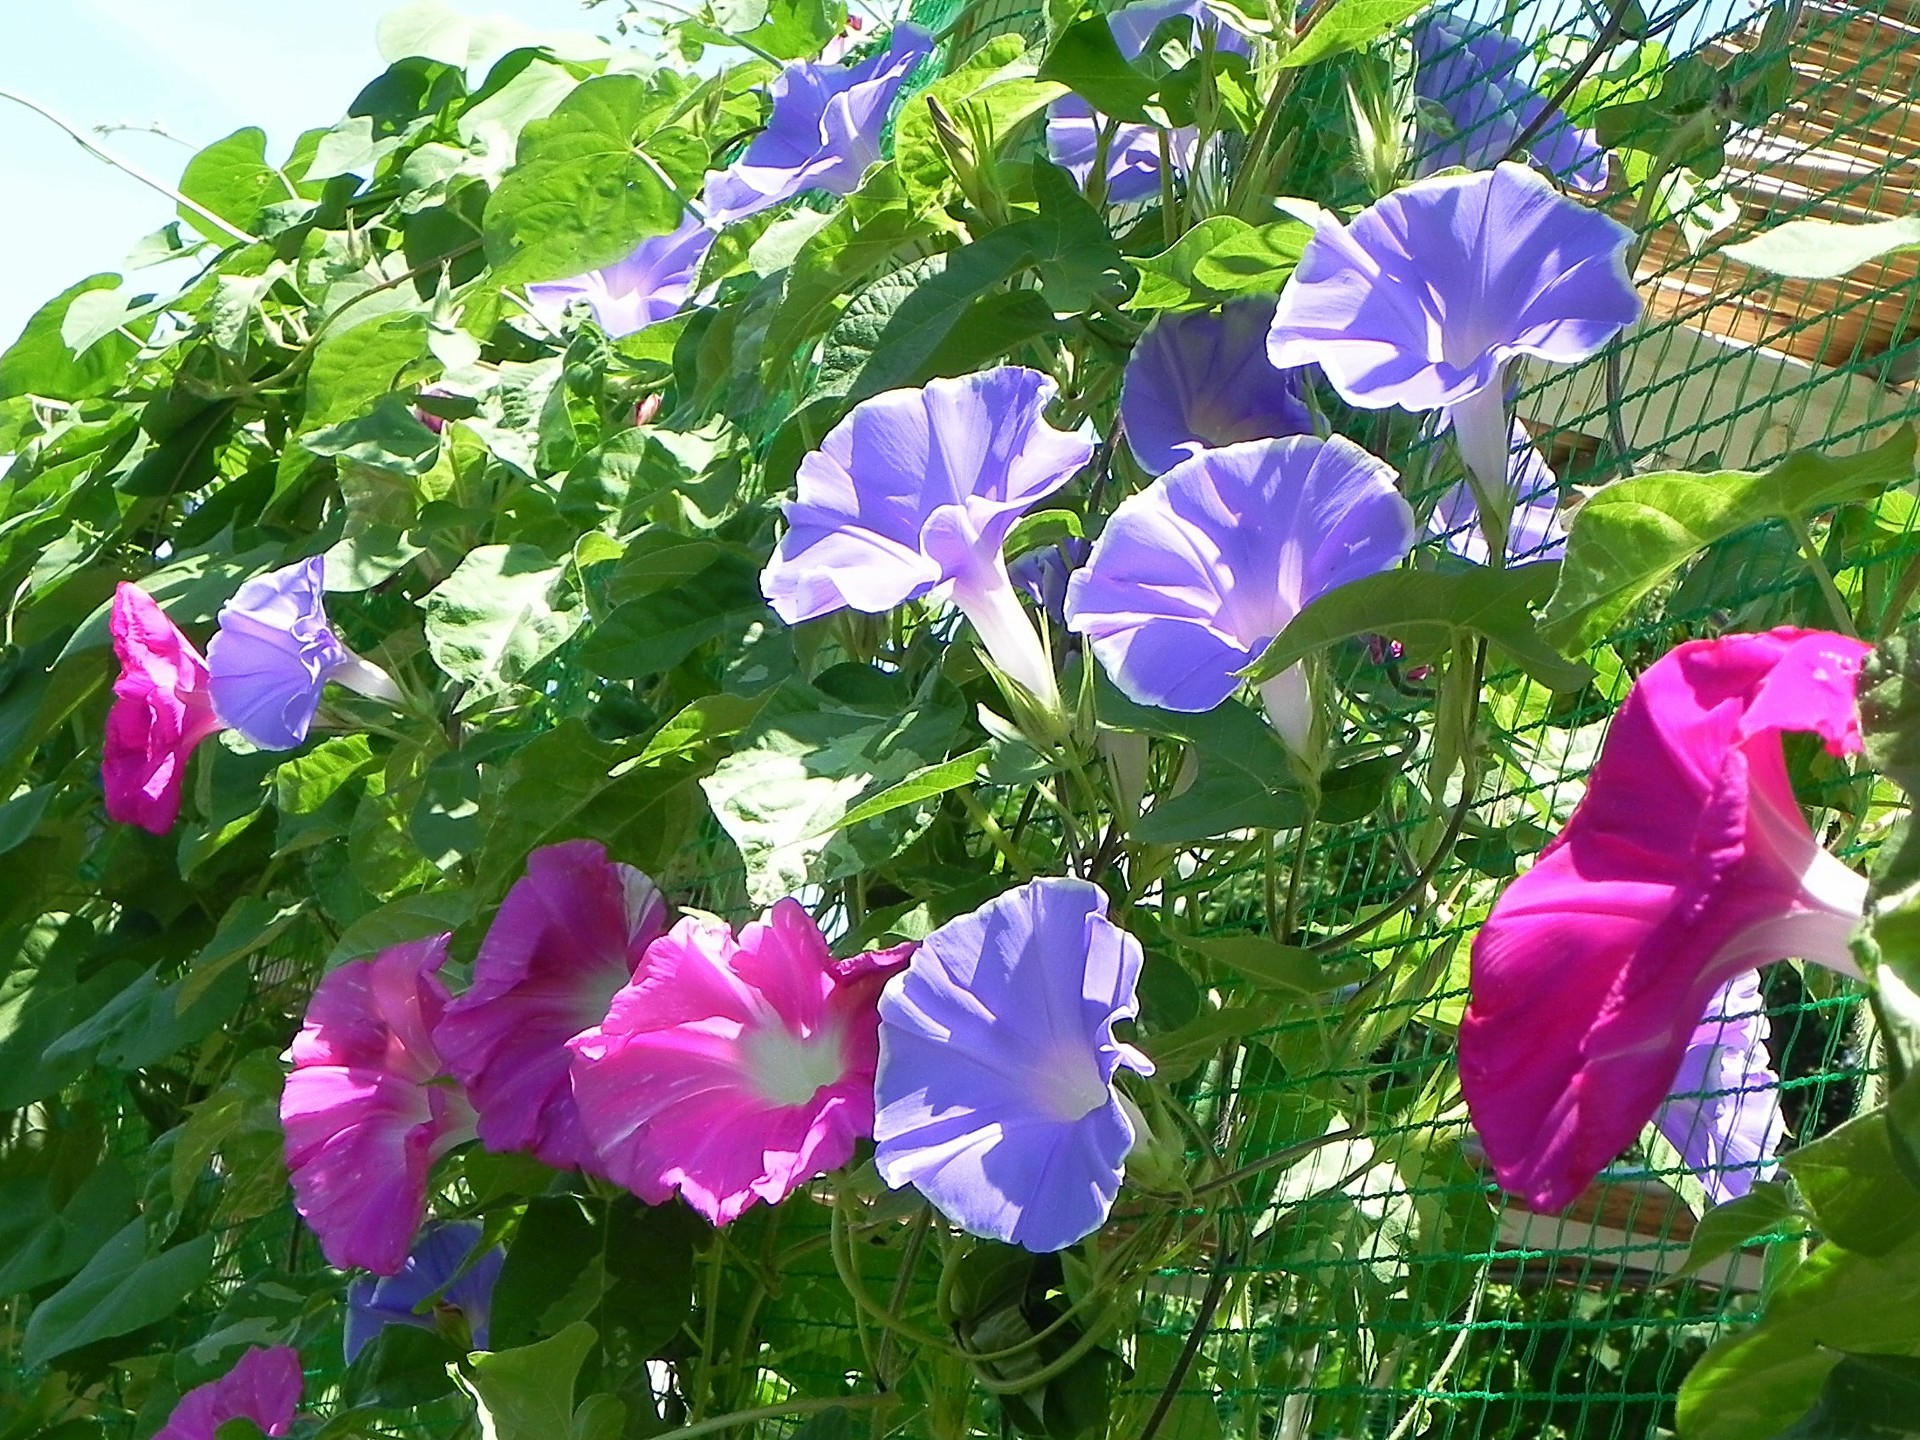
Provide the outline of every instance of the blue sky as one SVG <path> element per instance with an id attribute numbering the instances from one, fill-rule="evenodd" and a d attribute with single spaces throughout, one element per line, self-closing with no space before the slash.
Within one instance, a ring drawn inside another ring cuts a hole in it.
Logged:
<path id="1" fill-rule="evenodd" d="M 357 91 L 383 68 L 374 40 L 377 22 L 398 0 L 20 0 L 0 22 L 0 87 L 31 97 L 85 131 L 102 124 L 160 125 L 187 144 L 127 131 L 95 137 L 104 147 L 172 183 L 194 150 L 249 124 L 268 131 L 270 155 L 283 155 L 301 130 L 337 121 Z M 10 102 L 0 101 L 0 179 L 4 179 L 9 222 L 0 229 L 0 348 L 5 348 L 39 304 L 88 274 L 116 270 L 135 242 L 173 217 L 168 200 L 91 156 L 45 120 Z M 607 30 L 617 9 L 585 12 L 578 0 L 451 0 L 462 11 L 508 17 L 542 29 Z"/>

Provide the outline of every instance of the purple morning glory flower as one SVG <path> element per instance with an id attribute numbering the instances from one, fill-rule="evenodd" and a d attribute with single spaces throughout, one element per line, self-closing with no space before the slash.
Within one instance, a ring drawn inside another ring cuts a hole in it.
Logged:
<path id="1" fill-rule="evenodd" d="M 1548 560 L 1564 556 L 1567 534 L 1558 506 L 1558 481 L 1524 427 L 1517 419 L 1511 424 L 1507 487 L 1513 499 L 1507 529 L 1507 557 L 1511 559 Z M 1480 527 L 1472 487 L 1463 480 L 1446 491 L 1435 504 L 1427 523 L 1428 534 L 1441 540 L 1447 551 L 1481 566 L 1490 562 L 1490 552 Z"/>
<path id="2" fill-rule="evenodd" d="M 880 1058 L 876 1081 L 875 1164 L 889 1187 L 912 1186 L 965 1231 L 1047 1253 L 1068 1246 L 1099 1227 L 1110 1212 L 1136 1132 L 1112 1080 L 1120 1066 L 1151 1075 L 1152 1061 L 1113 1036 L 1115 1022 L 1134 1017 L 1142 953 L 1139 941 L 1107 920 L 1107 897 L 1096 885 L 1073 878 L 1042 878 L 1010 891 L 932 931 L 903 971 L 889 980 L 880 1000 Z"/>
<path id="3" fill-rule="evenodd" d="M 401 1270 L 389 1277 L 361 1276 L 350 1285 L 345 1330 L 345 1358 L 349 1364 L 389 1325 L 406 1325 L 429 1330 L 439 1329 L 438 1312 L 451 1309 L 463 1318 L 472 1349 L 488 1350 L 491 1295 L 505 1262 L 505 1249 L 493 1246 L 463 1271 L 485 1231 L 479 1221 L 441 1222 L 427 1226 Z M 434 1306 L 423 1313 L 420 1307 L 431 1298 Z"/>
<path id="4" fill-rule="evenodd" d="M 784 505 L 788 528 L 762 577 L 763 593 L 782 620 L 794 625 L 845 608 L 876 614 L 922 596 L 951 602 L 966 614 L 996 666 L 1050 708 L 1058 708 L 1058 693 L 1050 661 L 1029 617 L 1021 608 L 1001 553 L 1004 538 L 1022 512 L 1066 484 L 1092 455 L 1087 439 L 1052 428 L 1043 417 L 1056 385 L 1037 370 L 1008 366 L 877 395 L 857 405 L 799 465 L 796 499 Z"/>
<path id="5" fill-rule="evenodd" d="M 1139 339 L 1125 368 L 1120 414 L 1129 447 L 1145 469 L 1156 474 L 1201 451 L 1242 441 L 1313 433 L 1313 419 L 1302 398 L 1299 372 L 1277 370 L 1267 355 L 1267 338 L 1276 306 L 1275 297 L 1251 296 L 1228 303 L 1222 311 L 1159 315 Z"/>
<path id="6" fill-rule="evenodd" d="M 1095 656 L 1120 690 L 1135 702 L 1186 712 L 1209 711 L 1240 685 L 1239 675 L 1307 603 L 1339 585 L 1390 568 L 1408 552 L 1415 538 L 1413 513 L 1395 488 L 1396 472 L 1355 444 L 1339 436 L 1259 440 L 1208 451 L 1182 462 L 1118 506 L 1068 590 L 1068 628 L 1087 636 Z M 1261 686 L 1271 721 L 1297 753 L 1308 752 L 1312 707 L 1301 667 L 1296 665 Z"/>
<path id="7" fill-rule="evenodd" d="M 1414 158 L 1415 173 L 1422 177 L 1447 168 L 1487 169 L 1499 163 L 1517 139 L 1548 111 L 1544 99 L 1522 78 L 1531 59 L 1530 47 L 1504 33 L 1434 11 L 1417 23 L 1412 35 L 1417 62 L 1414 93 L 1444 113 L 1451 133 L 1442 133 L 1423 116 L 1420 125 L 1421 141 Z M 1529 154 L 1545 170 L 1588 192 L 1604 189 L 1608 178 L 1606 154 L 1591 132 L 1575 128 L 1562 112 L 1555 110 L 1529 141 Z"/>
<path id="8" fill-rule="evenodd" d="M 786 66 L 771 85 L 772 108 L 766 127 L 728 168 L 709 175 L 702 201 L 714 224 L 721 225 L 749 216 L 806 190 L 824 190 L 843 196 L 857 189 L 867 169 L 881 158 L 881 137 L 889 108 L 905 82 L 934 46 L 930 34 L 915 25 L 899 25 L 891 32 L 887 49 L 851 66 L 798 61 Z"/>
<path id="9" fill-rule="evenodd" d="M 1753 1184 L 1774 1174 L 1778 1147 L 1785 1133 L 1778 1086 L 1767 1045 L 1770 1031 L 1756 969 L 1739 973 L 1716 993 L 1691 1038 L 1669 1094 L 1653 1120 L 1702 1183 L 1715 1205 L 1748 1194 Z"/>
<path id="10" fill-rule="evenodd" d="M 1025 552 L 1009 563 L 1008 570 L 1014 586 L 1057 626 L 1065 627 L 1065 599 L 1069 580 L 1075 568 L 1084 563 L 1090 548 L 1089 542 L 1080 538 L 1069 538 L 1056 544 L 1039 546 Z"/>
<path id="11" fill-rule="evenodd" d="M 1633 233 L 1613 219 L 1559 195 L 1543 177 L 1523 166 L 1504 162 L 1491 171 L 1421 180 L 1372 204 L 1345 227 L 1331 219 L 1321 222 L 1280 297 L 1269 344 L 1273 364 L 1283 368 L 1316 362 L 1343 400 L 1361 408 L 1446 409 L 1494 552 L 1505 553 L 1508 428 L 1503 385 L 1507 362 L 1523 354 L 1565 364 L 1589 358 L 1638 317 L 1642 308 L 1623 261 Z"/>
<path id="12" fill-rule="evenodd" d="M 526 286 L 533 311 L 556 326 L 574 301 L 584 301 L 607 336 L 621 339 L 678 312 L 689 296 L 716 232 L 710 226 L 690 213 L 674 231 L 644 239 L 629 256 L 615 264 L 569 279 Z"/>
<path id="13" fill-rule="evenodd" d="M 1196 24 L 1196 44 L 1200 29 L 1213 28 L 1215 51 L 1248 55 L 1250 42 L 1238 31 L 1220 24 L 1217 15 L 1200 0 L 1157 0 L 1120 9 L 1107 17 L 1119 51 L 1130 61 L 1139 57 L 1157 26 L 1176 16 L 1189 16 Z M 1160 129 L 1150 124 L 1122 123 L 1117 126 L 1108 146 L 1106 166 L 1106 197 L 1113 202 L 1131 202 L 1150 198 L 1159 194 Z M 1098 154 L 1099 136 L 1107 121 L 1078 96 L 1069 94 L 1050 104 L 1046 138 L 1050 156 L 1084 187 Z M 1169 132 L 1168 155 L 1182 173 L 1190 167 L 1198 131 L 1189 126 Z"/>
<path id="14" fill-rule="evenodd" d="M 247 581 L 218 613 L 218 628 L 208 647 L 210 690 L 217 718 L 255 745 L 270 750 L 293 749 L 303 742 L 330 679 L 378 700 L 396 701 L 401 697 L 384 671 L 355 655 L 337 637 L 327 620 L 323 601 L 324 557 L 316 556 Z"/>

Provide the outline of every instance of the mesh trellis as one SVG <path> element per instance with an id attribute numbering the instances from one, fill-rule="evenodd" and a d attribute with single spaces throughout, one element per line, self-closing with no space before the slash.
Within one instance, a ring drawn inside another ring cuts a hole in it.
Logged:
<path id="1" fill-rule="evenodd" d="M 1443 1143 L 1422 1092 L 1449 1070 L 1451 1042 L 1425 1019 L 1456 1018 L 1465 998 L 1465 953 L 1478 915 L 1459 915 L 1407 966 L 1438 981 L 1379 997 L 1370 1015 L 1398 1036 L 1343 1081 L 1380 1099 L 1368 1143 L 1334 1147 L 1286 1175 L 1278 1202 L 1246 1220 L 1247 1244 L 1159 1276 L 1147 1295 L 1161 1345 L 1177 1349 L 1215 1288 L 1211 1330 L 1187 1374 L 1183 1402 L 1218 1405 L 1218 1416 L 1179 1433 L 1303 1437 L 1641 1437 L 1670 1431 L 1679 1381 L 1716 1335 L 1752 1316 L 1766 1258 L 1753 1246 L 1675 1284 L 1695 1228 L 1677 1155 L 1654 1153 L 1609 1172 L 1564 1216 L 1540 1216 L 1497 1194 L 1466 1148 L 1438 1184 L 1406 1185 L 1391 1160 L 1402 1149 Z M 1759 468 L 1800 447 L 1867 448 L 1911 414 L 1920 353 L 1920 264 L 1907 255 L 1820 283 L 1778 279 L 1720 257 L 1722 247 L 1790 219 L 1876 220 L 1905 213 L 1920 179 L 1920 7 L 1795 3 L 1775 13 L 1682 2 L 1679 13 L 1647 7 L 1667 43 L 1712 61 L 1729 92 L 1768 85 L 1786 96 L 1760 124 L 1734 125 L 1717 175 L 1671 191 L 1673 217 L 1653 230 L 1636 267 L 1648 315 L 1621 346 L 1611 388 L 1603 363 L 1523 374 L 1515 409 L 1553 463 L 1566 493 L 1647 468 Z M 1558 712 L 1521 676 L 1490 677 L 1495 701 L 1530 763 L 1506 768 L 1485 805 L 1517 826 L 1469 841 L 1464 862 L 1497 867 L 1538 847 L 1513 831 L 1565 814 L 1626 675 L 1680 640 L 1725 629 L 1829 622 L 1814 580 L 1782 527 L 1766 527 L 1728 540 L 1603 652 L 1599 704 Z M 1763 999 L 1790 1134 L 1819 1134 L 1869 1101 L 1851 993 L 1773 966 Z M 1248 1151 L 1273 1150 L 1323 1132 L 1328 1117 L 1300 1095 L 1328 1077 L 1315 1058 L 1328 1016 L 1308 1015 L 1266 1033 L 1240 1071 L 1216 1078 L 1256 1120 Z M 1330 928 L 1403 887 L 1410 872 L 1405 836 L 1375 822 L 1320 836 L 1310 861 Z M 950 35 L 956 60 L 999 32 L 1042 33 L 1042 9 L 1022 0 L 919 0 L 913 17 Z M 1884 598 L 1917 543 L 1903 508 L 1876 535 L 1852 536 L 1839 583 Z M 1171 881 L 1165 904 L 1190 904 L 1220 933 L 1263 929 L 1262 856 L 1240 875 L 1185 897 Z M 1513 34 L 1556 43 L 1594 37 L 1606 16 L 1574 0 L 1507 6 Z M 1836 793 L 1828 842 L 1860 863 L 1853 804 Z M 1416 1221 L 1447 1233 L 1445 1246 L 1406 1253 L 1397 1241 Z M 1804 793 L 1818 793 L 1823 772 L 1795 761 Z M 1497 22 L 1502 6 L 1457 7 Z"/>

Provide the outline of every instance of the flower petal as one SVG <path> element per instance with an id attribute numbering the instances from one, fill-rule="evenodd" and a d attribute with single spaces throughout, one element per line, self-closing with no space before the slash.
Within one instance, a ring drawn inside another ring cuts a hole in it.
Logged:
<path id="1" fill-rule="evenodd" d="M 1500 1182 L 1540 1209 L 1560 1210 L 1634 1138 L 1664 1100 L 1714 991 L 1741 970 L 1791 956 L 1851 969 L 1846 941 L 1864 902 L 1866 883 L 1819 848 L 1793 798 L 1781 751 L 1781 732 L 1811 730 L 1839 753 L 1860 747 L 1854 686 L 1867 646 L 1824 632 L 1778 630 L 1683 644 L 1645 671 L 1614 719 L 1582 802 L 1533 867 L 1504 892 L 1473 944 L 1472 996 L 1460 1032 L 1460 1073 L 1471 1113 Z"/>

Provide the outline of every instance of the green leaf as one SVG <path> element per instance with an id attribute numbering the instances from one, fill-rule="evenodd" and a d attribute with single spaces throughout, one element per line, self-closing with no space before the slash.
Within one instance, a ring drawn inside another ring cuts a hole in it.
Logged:
<path id="1" fill-rule="evenodd" d="M 1724 247 L 1721 253 L 1728 258 L 1778 274 L 1801 279 L 1833 279 L 1874 261 L 1920 249 L 1920 214 L 1867 223 L 1847 223 L 1813 219 L 1788 221 L 1746 241 Z"/>
<path id="2" fill-rule="evenodd" d="M 1865 661 L 1857 683 L 1858 704 L 1867 760 L 1873 769 L 1899 785 L 1910 797 L 1920 795 L 1920 649 L 1914 634 L 1896 634 L 1879 643 Z"/>
<path id="3" fill-rule="evenodd" d="M 1867 500 L 1914 475 L 1915 435 L 1910 427 L 1873 450 L 1837 458 L 1801 450 L 1764 472 L 1663 472 L 1633 477 L 1602 488 L 1575 513 L 1558 586 L 1541 616 L 1540 633 L 1564 653 L 1573 653 L 1604 638 L 1637 602 L 1706 547 L 1750 526 L 1772 519 L 1796 519 L 1839 504 Z"/>
<path id="4" fill-rule="evenodd" d="M 516 682 L 574 633 L 585 616 L 579 607 L 556 608 L 552 598 L 564 568 L 535 547 L 522 545 L 486 545 L 469 552 L 452 574 L 421 601 L 428 647 L 436 664 L 449 676 L 474 688 L 476 699 Z"/>
<path id="5" fill-rule="evenodd" d="M 579 660 L 593 673 L 614 680 L 638 679 L 670 670 L 704 643 L 744 631 L 747 625 L 765 616 L 767 607 L 759 586 L 759 566 L 740 556 L 725 551 L 711 564 L 677 584 L 621 604 L 596 625 L 579 649 Z"/>
<path id="6" fill-rule="evenodd" d="M 220 976 L 237 963 L 279 937 L 307 908 L 304 900 L 282 905 L 253 896 L 244 896 L 235 901 L 222 916 L 213 936 L 195 957 L 179 988 L 180 1002 L 191 1007 Z"/>
<path id="7" fill-rule="evenodd" d="M 374 317 L 344 329 L 327 331 L 316 347 L 307 378 L 307 400 L 301 430 L 315 431 L 362 414 L 391 390 L 405 369 L 427 353 L 428 318 L 418 311 L 407 311 Z"/>
<path id="8" fill-rule="evenodd" d="M 33 833 L 46 811 L 49 802 L 56 792 L 56 786 L 48 784 L 23 792 L 0 806 L 0 855 L 4 855 L 24 843 Z"/>
<path id="9" fill-rule="evenodd" d="M 247 998 L 250 987 L 246 974 L 234 970 L 196 988 L 190 999 L 185 997 L 185 984 L 162 985 L 153 966 L 45 1049 L 48 1062 L 74 1061 L 125 1073 L 150 1067 L 210 1035 L 231 1019 Z"/>
<path id="10" fill-rule="evenodd" d="M 188 161 L 178 185 L 181 193 L 234 228 L 224 230 L 197 211 L 181 205 L 177 213 L 183 222 L 210 239 L 223 244 L 257 232 L 262 209 L 270 203 L 298 198 L 277 170 L 265 162 L 266 134 L 258 127 L 245 127 L 202 149 Z"/>
<path id="11" fill-rule="evenodd" d="M 119 381 L 137 348 L 134 341 L 123 335 L 108 335 L 76 358 L 62 337 L 68 309 L 81 297 L 93 292 L 117 290 L 121 276 L 104 272 L 79 281 L 37 309 L 12 345 L 0 357 L 0 401 L 30 394 L 60 401 L 74 401 L 109 392 Z"/>
<path id="12" fill-rule="evenodd" d="M 625 257 L 640 240 L 674 230 L 685 212 L 680 195 L 696 191 L 707 159 L 706 147 L 686 131 L 661 129 L 678 100 L 678 87 L 631 74 L 612 74 L 590 79 L 571 91 L 547 118 L 528 123 L 520 138 L 516 164 L 489 199 L 484 218 L 486 250 L 497 284 L 553 280 L 605 266 Z"/>
<path id="13" fill-rule="evenodd" d="M 439 452 L 441 438 L 418 419 L 410 402 L 398 395 L 383 395 L 371 412 L 301 435 L 300 444 L 314 454 L 325 457 L 350 459 L 362 465 L 415 477 L 427 474 Z"/>
<path id="14" fill-rule="evenodd" d="M 1431 0 L 1337 0 L 1321 13 L 1310 31 L 1281 58 L 1282 68 L 1299 68 L 1369 46 L 1427 7 Z"/>
<path id="15" fill-rule="evenodd" d="M 829 830 L 843 829 L 883 815 L 906 806 L 918 804 L 971 783 L 992 753 L 991 747 L 983 746 L 956 757 L 915 771 L 905 779 L 850 809 Z"/>
<path id="16" fill-rule="evenodd" d="M 1920 1230 L 1920 1192 L 1908 1183 L 1896 1159 L 1884 1113 L 1874 1112 L 1853 1118 L 1823 1136 L 1788 1153 L 1781 1162 L 1799 1188 L 1821 1231 L 1837 1244 L 1868 1257 L 1887 1254 Z"/>
<path id="17" fill-rule="evenodd" d="M 1910 1353 L 1920 1345 L 1920 1236 L 1909 1230 L 1898 1246 L 1879 1256 L 1862 1256 L 1833 1243 L 1820 1246 L 1772 1293 L 1760 1324 L 1730 1334 L 1710 1348 L 1685 1379 L 1677 1403 L 1678 1430 L 1689 1440 L 1746 1440 L 1777 1435 L 1817 1403 L 1827 1377 L 1847 1350 Z"/>
<path id="18" fill-rule="evenodd" d="M 137 1217 L 119 1230 L 66 1286 L 33 1308 L 25 1328 L 20 1356 L 30 1370 L 83 1346 L 144 1327 L 170 1315 L 211 1273 L 215 1237 L 204 1234 L 160 1253 L 148 1253 L 146 1221 Z"/>
<path id="19" fill-rule="evenodd" d="M 1233 216 L 1212 216 L 1200 222 L 1165 251 L 1136 261 L 1140 276 L 1139 285 L 1126 308 L 1141 311 L 1176 310 L 1211 307 L 1226 297 L 1195 279 L 1195 270 L 1216 248 L 1254 234 L 1254 227 Z"/>
<path id="20" fill-rule="evenodd" d="M 1289 754 L 1269 724 L 1245 706 L 1231 700 L 1206 713 L 1169 712 L 1134 703 L 1114 688 L 1103 672 L 1095 672 L 1096 707 L 1101 724 L 1111 729 L 1161 735 L 1188 741 L 1198 762 L 1199 774 L 1188 789 L 1159 801 L 1131 827 L 1131 837 L 1152 844 L 1185 844 L 1248 828 L 1290 829 L 1302 824 L 1307 812 L 1306 799 Z"/>
<path id="21" fill-rule="evenodd" d="M 1702 1216 L 1693 1234 L 1685 1262 L 1672 1278 L 1676 1279 L 1694 1274 L 1757 1239 L 1783 1231 L 1805 1231 L 1805 1220 L 1783 1184 L 1772 1181 L 1756 1181 L 1749 1193 L 1715 1206 Z"/>
<path id="22" fill-rule="evenodd" d="M 483 1440 L 558 1440 L 569 1433 L 574 1413 L 574 1386 L 582 1364 L 598 1340 L 593 1326 L 579 1321 L 549 1339 L 531 1345 L 470 1356 L 466 1374 L 477 1403 Z"/>
<path id="23" fill-rule="evenodd" d="M 531 850 L 566 838 L 599 838 L 619 859 L 656 873 L 670 862 L 687 830 L 701 812 L 698 792 L 689 781 L 701 766 L 679 753 L 655 761 L 641 747 L 609 744 L 595 739 L 578 719 L 568 719 L 525 744 L 514 754 L 490 808 L 478 864 L 483 895 L 498 895 L 520 873 Z"/>
<path id="24" fill-rule="evenodd" d="M 1260 988 L 1300 997 L 1317 995 L 1364 979 L 1370 968 L 1360 961 L 1326 962 L 1309 951 L 1262 936 L 1248 935 L 1200 937 L 1168 932 L 1179 945 L 1229 967 Z"/>
<path id="25" fill-rule="evenodd" d="M 390 947 L 455 929 L 471 917 L 476 907 L 474 897 L 464 889 L 443 889 L 393 900 L 354 921 L 342 933 L 327 957 L 326 968 L 330 970 L 353 959 L 373 954 Z"/>
<path id="26" fill-rule="evenodd" d="M 0 1298 L 38 1289 L 77 1272 L 93 1258 L 134 1213 L 135 1197 L 132 1179 L 121 1163 L 110 1159 L 93 1170 L 72 1194 L 64 1194 L 51 1175 L 25 1176 L 0 1184 L 0 1290 Z"/>
<path id="27" fill-rule="evenodd" d="M 1910 1356 L 1843 1354 L 1827 1378 L 1817 1405 L 1790 1430 L 1781 1433 L 1778 1440 L 1910 1440 L 1920 1433 L 1920 1358 Z"/>
<path id="28" fill-rule="evenodd" d="M 580 1320 L 589 1321 L 603 1337 L 619 1333 L 629 1349 L 648 1356 L 670 1344 L 692 1308 L 695 1251 L 709 1236 L 692 1212 L 681 1206 L 646 1207 L 626 1195 L 607 1200 L 571 1196 L 542 1196 L 530 1202 L 511 1245 L 493 1297 L 494 1340 L 508 1346 L 526 1343 Z"/>
<path id="29" fill-rule="evenodd" d="M 1245 673 L 1255 681 L 1264 681 L 1314 652 L 1360 634 L 1381 633 L 1400 639 L 1444 639 L 1449 633 L 1466 632 L 1485 637 L 1501 653 L 1549 688 L 1559 692 L 1578 691 L 1593 677 L 1589 667 L 1564 660 L 1541 640 L 1529 607 L 1545 598 L 1559 574 L 1558 563 L 1552 561 L 1499 570 L 1477 567 L 1447 572 L 1396 570 L 1365 577 L 1326 593 L 1303 609 Z"/>
<path id="30" fill-rule="evenodd" d="M 1289 219 L 1230 234 L 1199 257 L 1192 268 L 1193 281 L 1221 296 L 1278 292 L 1292 273 L 1314 229 L 1299 220 Z"/>
<path id="31" fill-rule="evenodd" d="M 846 816 L 944 755 L 962 716 L 957 707 L 924 702 L 885 716 L 846 708 L 815 692 L 796 688 L 779 694 L 702 785 L 716 818 L 743 855 L 749 899 L 762 906 L 801 888 L 868 870 L 890 859 L 931 823 L 935 807 L 923 799 L 843 829 Z"/>
<path id="32" fill-rule="evenodd" d="M 1156 84 L 1124 58 L 1105 16 L 1093 16 L 1075 22 L 1061 33 L 1039 68 L 1039 79 L 1064 85 L 1082 97 L 1100 114 L 1135 123 L 1149 123 L 1155 119 L 1146 108 L 1157 92 Z"/>

